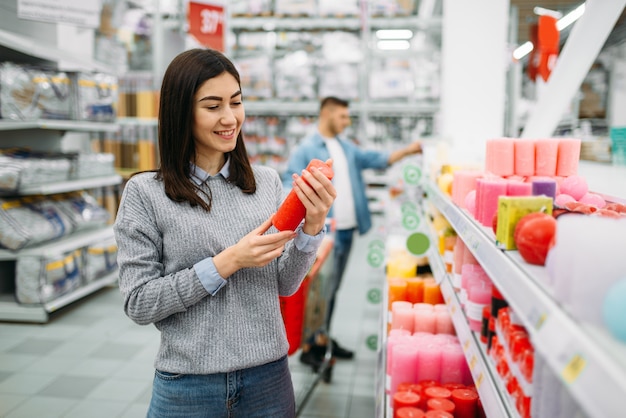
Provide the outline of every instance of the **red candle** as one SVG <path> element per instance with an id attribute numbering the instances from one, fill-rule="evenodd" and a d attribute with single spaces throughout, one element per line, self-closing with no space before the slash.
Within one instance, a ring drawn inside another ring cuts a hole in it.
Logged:
<path id="1" fill-rule="evenodd" d="M 455 414 L 456 418 L 474 418 L 476 414 L 478 397 L 477 393 L 473 390 L 469 389 L 456 389 L 451 392 L 451 399 L 455 405 Z"/>
<path id="2" fill-rule="evenodd" d="M 422 418 L 426 415 L 425 414 L 421 409 L 413 407 L 402 407 L 397 410 L 395 414 L 395 418 Z"/>
<path id="3" fill-rule="evenodd" d="M 450 399 L 452 392 L 449 390 L 441 386 L 431 386 L 433 387 L 426 388 L 424 391 L 424 395 L 425 395 L 427 399 L 436 398 Z"/>
<path id="4" fill-rule="evenodd" d="M 427 418 L 454 418 L 454 415 L 448 412 L 440 410 L 433 410 L 426 412 L 426 413 L 424 417 Z"/>
<path id="5" fill-rule="evenodd" d="M 454 414 L 455 408 L 455 404 L 451 400 L 442 398 L 432 398 L 427 401 L 427 406 L 428 410 L 435 410 L 439 411 L 439 410 Z"/>
<path id="6" fill-rule="evenodd" d="M 277 211 L 273 219 L 273 224 L 279 231 L 290 230 L 295 230 L 300 223 L 304 218 L 306 214 L 306 210 L 304 206 L 297 195 L 294 190 L 291 190 Z M 310 171 L 314 167 L 318 167 L 327 178 L 332 179 L 334 174 L 332 168 L 324 162 L 317 159 L 311 160 L 306 169 Z"/>
<path id="7" fill-rule="evenodd" d="M 401 392 L 396 392 L 393 397 L 393 407 L 396 411 L 403 407 L 418 407 L 421 397 L 417 394 L 412 392 L 406 391 Z"/>

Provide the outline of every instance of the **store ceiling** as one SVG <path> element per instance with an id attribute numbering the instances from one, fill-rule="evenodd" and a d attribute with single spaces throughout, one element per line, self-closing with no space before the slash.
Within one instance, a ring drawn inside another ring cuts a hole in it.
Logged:
<path id="1" fill-rule="evenodd" d="M 529 26 L 537 21 L 537 16 L 533 10 L 536 5 L 544 8 L 561 12 L 563 16 L 584 2 L 581 0 L 510 0 L 510 6 L 518 9 L 518 44 L 522 44 L 529 40 Z M 626 39 L 626 9 L 618 20 L 611 36 L 607 41 L 607 44 L 614 43 Z M 568 33 L 563 33 L 562 40 L 566 37 Z"/>

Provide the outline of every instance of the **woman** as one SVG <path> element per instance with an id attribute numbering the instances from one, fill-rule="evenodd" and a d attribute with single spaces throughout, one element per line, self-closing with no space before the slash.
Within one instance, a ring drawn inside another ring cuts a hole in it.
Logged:
<path id="1" fill-rule="evenodd" d="M 126 315 L 139 324 L 153 324 L 161 331 L 161 343 L 155 362 L 155 375 L 148 417 L 293 417 L 295 413 L 294 393 L 287 361 L 288 344 L 279 305 L 279 295 L 289 295 L 295 292 L 311 266 L 324 233 L 324 221 L 337 193 L 331 183 L 319 170 L 294 176 L 294 188 L 307 209 L 306 218 L 295 232 L 271 229 L 271 219 L 283 197 L 282 183 L 275 169 L 250 166 L 241 131 L 245 117 L 239 75 L 233 64 L 222 54 L 214 50 L 194 49 L 182 53 L 172 60 L 162 81 L 159 118 L 160 169 L 134 175 L 126 184 L 114 228 L 118 247 L 119 279 Z"/>

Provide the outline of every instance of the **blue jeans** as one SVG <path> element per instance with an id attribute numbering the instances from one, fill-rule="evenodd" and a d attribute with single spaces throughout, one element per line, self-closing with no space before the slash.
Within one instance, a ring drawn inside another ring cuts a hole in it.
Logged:
<path id="1" fill-rule="evenodd" d="M 147 418 L 267 418 L 293 418 L 296 414 L 294 390 L 289 369 L 287 355 L 279 360 L 263 365 L 232 372 L 203 375 L 175 374 L 156 370 L 154 378 L 152 396 Z"/>
<path id="2" fill-rule="evenodd" d="M 333 270 L 330 287 L 330 294 L 326 322 L 326 329 L 330 330 L 331 319 L 334 308 L 336 296 L 339 289 L 348 260 L 351 251 L 355 229 L 348 229 L 344 230 L 336 230 L 333 252 Z"/>

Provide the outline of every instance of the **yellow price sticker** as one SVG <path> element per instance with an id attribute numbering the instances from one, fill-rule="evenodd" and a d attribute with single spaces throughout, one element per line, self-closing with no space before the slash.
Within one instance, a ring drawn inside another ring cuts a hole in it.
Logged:
<path id="1" fill-rule="evenodd" d="M 469 366 L 470 370 L 473 371 L 476 365 L 477 359 L 475 355 L 472 355 L 472 358 L 470 359 Z"/>
<path id="2" fill-rule="evenodd" d="M 470 344 L 470 340 L 468 339 L 464 341 L 463 347 L 464 351 L 468 351 L 466 350 L 468 349 Z"/>
<path id="3" fill-rule="evenodd" d="M 535 323 L 535 328 L 537 331 L 540 330 L 543 325 L 546 321 L 547 317 L 547 315 L 548 314 L 544 313 L 539 316 Z"/>
<path id="4" fill-rule="evenodd" d="M 571 359 L 565 367 L 562 372 L 562 377 L 566 383 L 571 384 L 575 381 L 582 372 L 586 366 L 586 360 L 580 355 L 576 353 Z"/>
<path id="5" fill-rule="evenodd" d="M 456 312 L 456 305 L 451 305 L 450 309 L 451 315 L 454 315 Z"/>
<path id="6" fill-rule="evenodd" d="M 484 378 L 484 376 L 482 372 L 481 371 L 475 380 L 475 385 L 476 389 L 479 389 Z"/>

